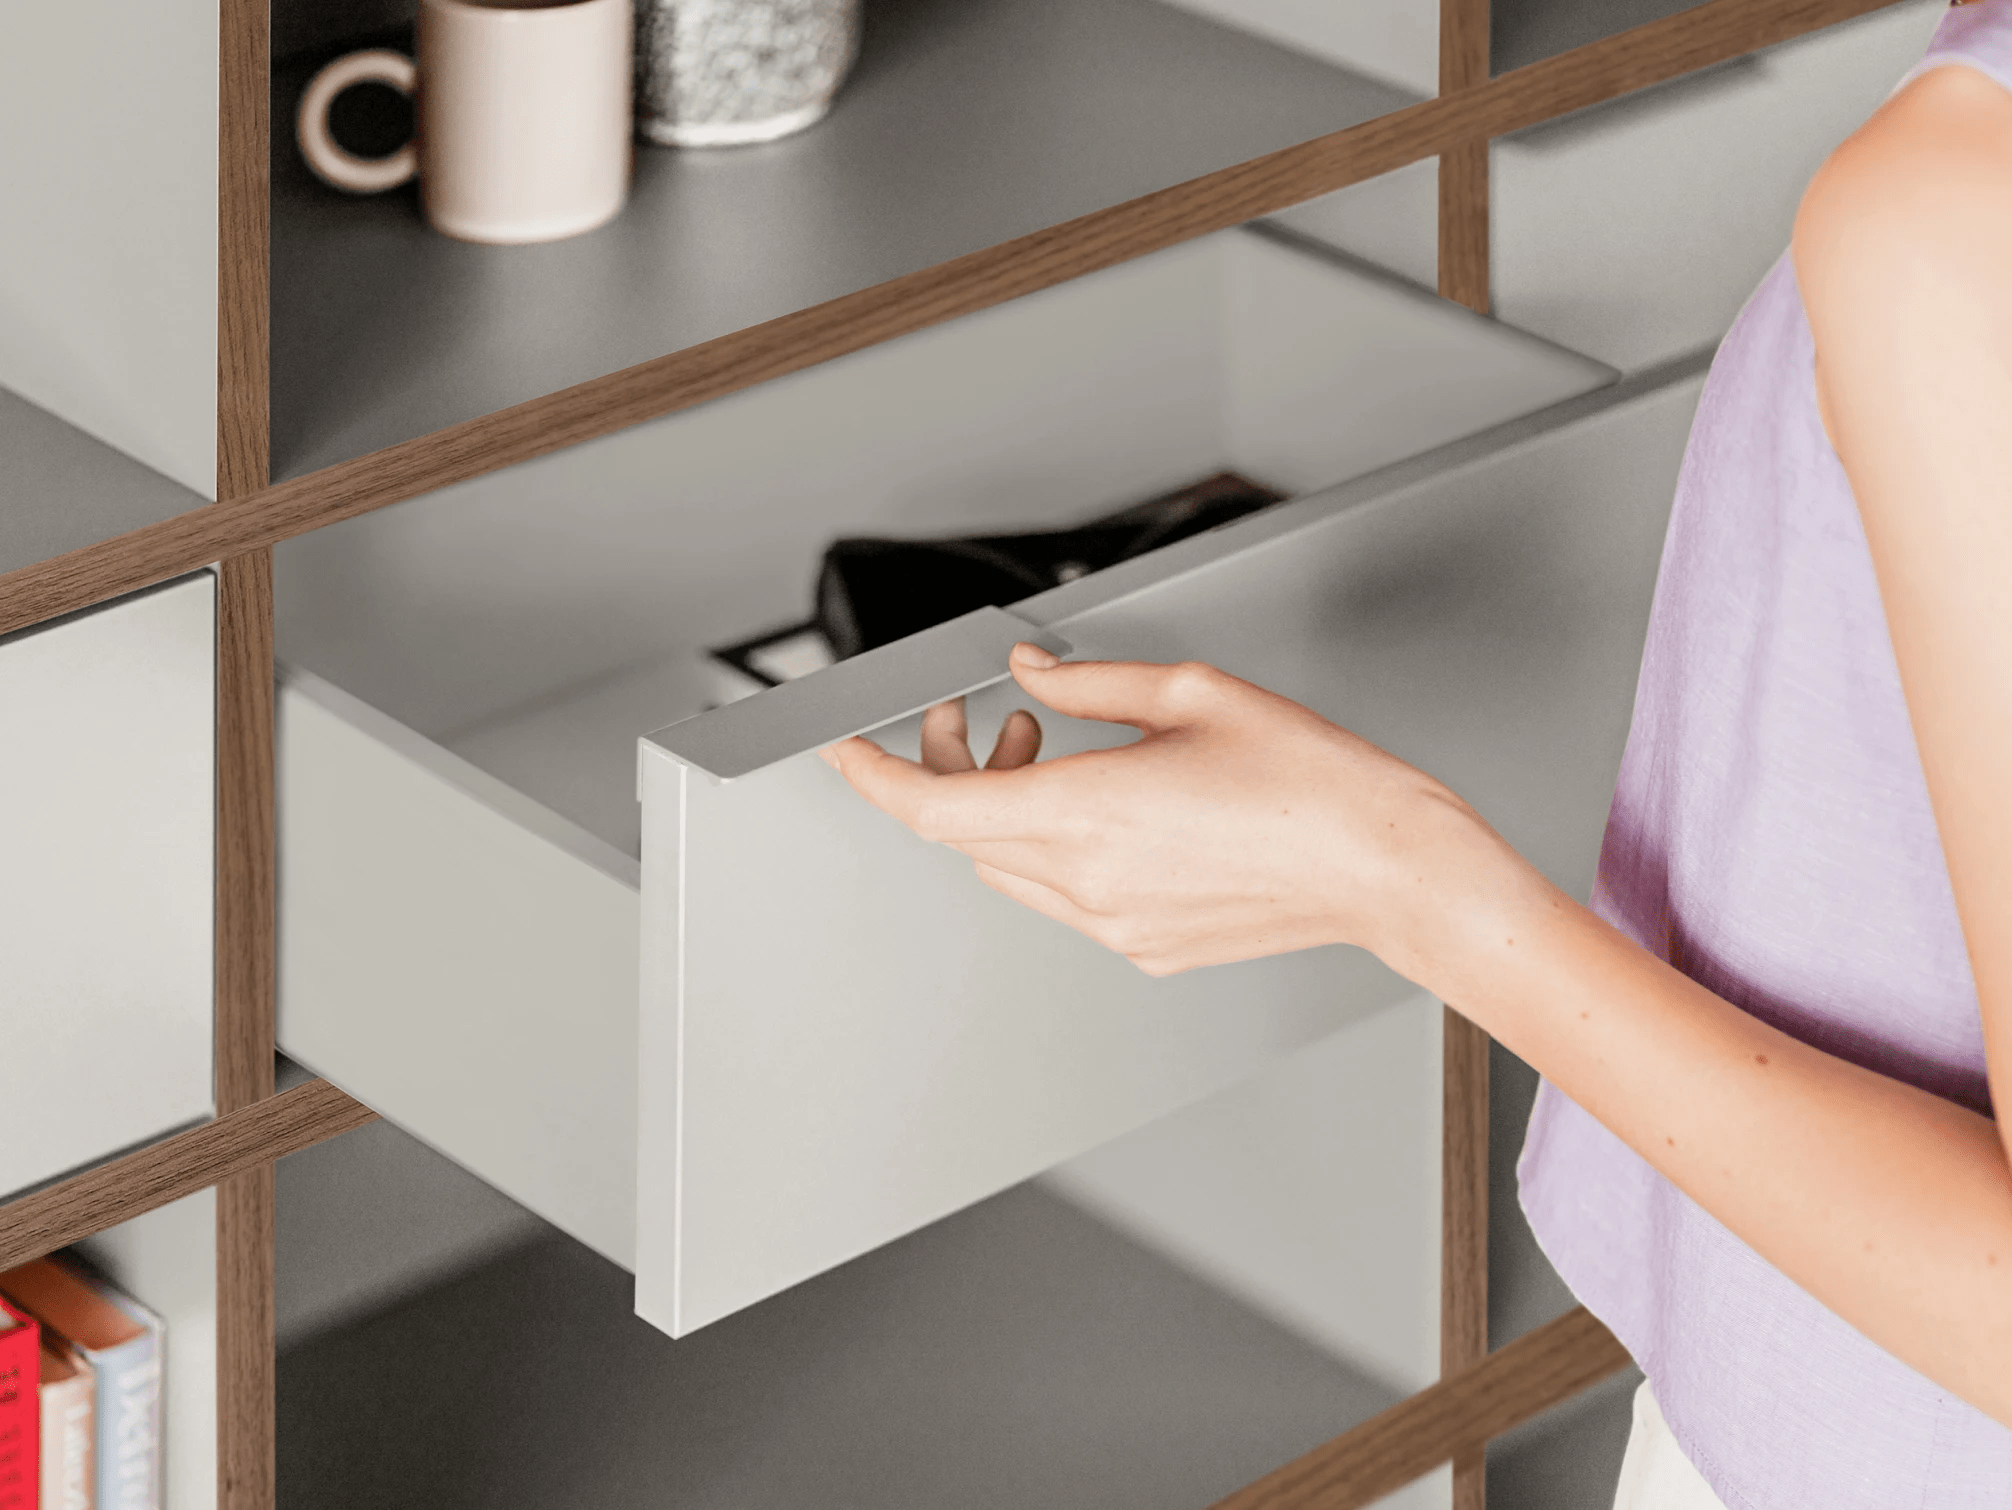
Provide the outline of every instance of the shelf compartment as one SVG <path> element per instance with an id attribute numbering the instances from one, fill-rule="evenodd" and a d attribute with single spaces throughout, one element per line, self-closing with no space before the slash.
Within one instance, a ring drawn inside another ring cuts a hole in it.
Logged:
<path id="1" fill-rule="evenodd" d="M 1645 367 L 1718 340 L 1790 239 L 1795 213 L 1807 183 L 1826 156 L 1876 109 L 1899 78 L 1921 55 L 1947 0 L 1906 1 L 1498 138 L 1492 149 L 1491 288 L 1497 317 L 1626 370 Z M 1435 276 L 1436 177 L 1430 160 L 1288 209 L 1278 219 L 1306 235 L 1369 257 L 1430 285 Z"/>
<path id="2" fill-rule="evenodd" d="M 209 500 L 215 496 L 218 350 L 220 10 L 215 0 L 111 0 L 101 7 L 8 7 L 0 49 L 0 138 L 34 145 L 8 167 L 6 233 L 0 236 L 0 383 Z"/>
<path id="3" fill-rule="evenodd" d="M 212 1115 L 215 577 L 204 572 L 112 604 L 0 638 L 0 699 L 8 730 L 0 749 L 0 832 L 0 959 L 6 962 L 0 1102 L 8 1108 L 11 1132 L 0 1148 L 0 1193 L 15 1193 Z"/>
<path id="4" fill-rule="evenodd" d="M 639 1014 L 639 959 L 661 970 L 663 900 L 638 874 L 663 864 L 662 804 L 636 811 L 637 739 L 704 704 L 701 650 L 797 616 L 827 539 L 876 531 L 1034 528 L 1089 515 L 1226 466 L 1306 497 L 1072 586 L 1154 591 L 1081 613 L 1056 600 L 1081 649 L 1215 658 L 1271 684 L 1299 685 L 1303 658 L 1355 666 L 1349 712 L 1449 774 L 1479 772 L 1541 814 L 1575 823 L 1565 854 L 1596 838 L 1647 588 L 1615 595 L 1552 568 L 1466 496 L 1419 589 L 1449 591 L 1464 572 L 1478 597 L 1525 613 L 1490 649 L 1460 602 L 1405 591 L 1343 611 L 1303 584 L 1275 619 L 1265 595 L 1230 587 L 1215 610 L 1177 597 L 1190 577 L 1204 600 L 1264 541 L 1327 529 L 1351 501 L 1321 487 L 1602 387 L 1611 374 L 1581 359 L 1339 260 L 1235 231 L 1134 262 L 283 546 L 278 559 L 282 654 L 280 1043 L 289 1054 L 640 1276 L 644 1315 L 688 1331 L 1175 1107 L 1411 992 L 1363 954 L 1298 957 L 1158 983 L 1034 916 L 1019 913 L 840 787 L 802 752 L 701 799 L 746 803 L 737 873 L 691 871 L 693 904 L 716 908 L 705 959 L 686 961 L 688 1003 L 735 1042 L 673 1084 L 660 1003 Z M 1551 739 L 1569 741 L 1601 693 L 1612 728 L 1562 765 L 1550 745 L 1503 774 L 1475 757 L 1501 692 L 1467 698 L 1467 675 L 1501 678 L 1532 633 L 1554 634 L 1571 680 L 1544 686 L 1536 704 Z M 1543 541 L 1571 560 L 1622 538 L 1641 553 L 1662 469 L 1653 450 L 1589 544 Z M 941 910 L 912 951 L 898 910 L 919 891 Z M 1512 584 L 1490 599 L 1484 554 L 1499 549 Z M 806 958 L 851 932 L 843 969 Z M 900 642 L 926 681 L 932 635 Z M 933 969 L 957 983 L 942 1000 L 917 992 Z M 792 1119 L 765 1127 L 741 1114 L 793 1104 Z M 668 1236 L 666 1203 L 685 1198 L 687 1230 Z M 1441 658 L 1469 669 L 1406 685 Z M 1606 616 L 1577 625 L 1574 592 Z M 858 725 L 904 711 L 862 706 Z"/>
<path id="5" fill-rule="evenodd" d="M 0 387 L 0 456 L 6 459 L 0 474 L 0 574 L 23 568 L 202 506 L 206 499 L 16 393 Z"/>
<path id="6" fill-rule="evenodd" d="M 633 197 L 621 216 L 598 232 L 541 247 L 475 247 L 427 230 L 411 191 L 359 201 L 311 179 L 291 141 L 291 119 L 307 66 L 275 68 L 272 256 L 273 476 L 286 479 L 850 293 L 1415 103 L 1406 92 L 1151 0 L 902 0 L 868 7 L 861 61 L 829 117 L 805 133 L 768 145 L 705 151 L 639 147 Z"/>

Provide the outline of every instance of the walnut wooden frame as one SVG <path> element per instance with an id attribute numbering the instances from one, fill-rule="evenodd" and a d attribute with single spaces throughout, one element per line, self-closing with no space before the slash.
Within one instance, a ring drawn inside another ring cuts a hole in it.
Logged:
<path id="1" fill-rule="evenodd" d="M 1482 313 L 1489 309 L 1489 146 L 1496 137 L 1885 7 L 1892 0 L 1715 0 L 1501 76 L 1489 77 L 1489 0 L 1441 0 L 1441 91 L 1437 99 L 276 485 L 268 484 L 269 22 L 265 0 L 220 0 L 217 503 L 0 576 L 0 635 L 211 565 L 219 564 L 216 1119 L 0 1206 L 0 1267 L 24 1261 L 208 1186 L 217 1187 L 219 1510 L 271 1510 L 274 1497 L 272 1162 L 281 1156 L 369 1122 L 376 1115 L 323 1081 L 273 1094 L 274 889 L 271 547 L 305 532 L 636 424 L 1263 215 L 1431 157 L 1439 160 L 1439 292 Z M 1215 1510 L 1351 1510 L 1451 1460 L 1455 1510 L 1482 1510 L 1486 1442 L 1625 1366 L 1628 1356 L 1598 1322 L 1579 1309 L 1491 1353 L 1487 1336 L 1488 1038 L 1449 1009 L 1445 1016 L 1441 1382 L 1224 1500 Z"/>

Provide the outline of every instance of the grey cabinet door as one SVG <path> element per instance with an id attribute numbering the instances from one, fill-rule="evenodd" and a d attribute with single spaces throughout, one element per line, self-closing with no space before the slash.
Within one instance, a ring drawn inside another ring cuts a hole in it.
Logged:
<path id="1" fill-rule="evenodd" d="M 0 1101 L 7 1127 L 0 1141 L 0 1194 L 18 1190 L 212 1114 L 215 577 L 205 572 L 91 611 L 0 640 Z"/>

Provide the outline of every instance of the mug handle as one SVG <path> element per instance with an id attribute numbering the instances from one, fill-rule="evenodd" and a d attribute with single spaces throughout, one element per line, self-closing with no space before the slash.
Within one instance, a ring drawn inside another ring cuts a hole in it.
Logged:
<path id="1" fill-rule="evenodd" d="M 372 82 L 384 83 L 411 98 L 417 85 L 417 69 L 413 59 L 394 51 L 377 49 L 354 52 L 330 62 L 316 74 L 301 96 L 296 117 L 296 135 L 302 156 L 316 176 L 336 188 L 359 195 L 393 189 L 414 177 L 418 169 L 417 140 L 407 142 L 391 154 L 377 158 L 364 158 L 348 152 L 335 141 L 329 130 L 329 110 L 337 94 L 357 83 Z"/>

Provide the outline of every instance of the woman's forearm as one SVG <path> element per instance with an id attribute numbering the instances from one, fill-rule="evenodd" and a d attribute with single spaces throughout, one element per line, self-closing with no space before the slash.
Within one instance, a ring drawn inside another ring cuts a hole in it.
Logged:
<path id="1" fill-rule="evenodd" d="M 1759 1021 L 1681 974 L 1532 874 L 1484 898 L 1471 893 L 1446 915 L 1460 921 L 1419 966 L 1419 979 L 1536 1068 L 1756 1251 L 1875 1342 L 1996 1419 L 2012 1426 L 2012 1168 L 1995 1122 L 1928 1093 L 1819 1051 Z"/>

